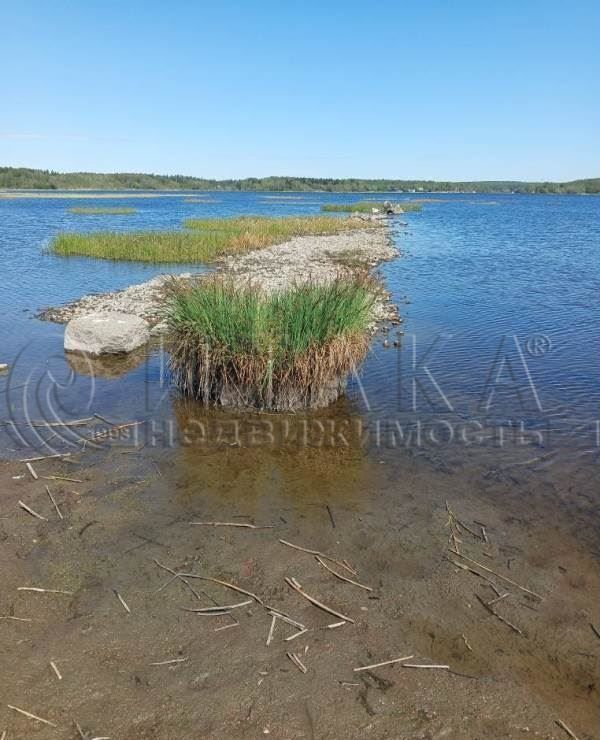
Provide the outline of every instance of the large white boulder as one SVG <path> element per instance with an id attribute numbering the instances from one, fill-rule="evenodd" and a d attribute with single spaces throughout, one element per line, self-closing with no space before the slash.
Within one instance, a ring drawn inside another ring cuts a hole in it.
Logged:
<path id="1" fill-rule="evenodd" d="M 86 353 L 93 356 L 108 354 L 118 354 L 127 353 L 148 342 L 150 335 L 148 324 L 142 319 L 132 314 L 116 312 L 104 312 L 90 314 L 70 320 L 65 328 L 64 343 L 65 351 Z"/>

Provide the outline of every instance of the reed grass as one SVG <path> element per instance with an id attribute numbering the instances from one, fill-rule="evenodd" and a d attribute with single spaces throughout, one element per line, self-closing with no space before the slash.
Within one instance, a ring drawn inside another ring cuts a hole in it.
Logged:
<path id="1" fill-rule="evenodd" d="M 286 410 L 325 405 L 338 396 L 345 385 L 347 376 L 364 358 L 369 342 L 369 328 L 376 291 L 374 280 L 364 275 L 338 279 L 326 285 L 309 283 L 268 295 L 253 286 L 241 287 L 222 277 L 209 278 L 192 288 L 173 283 L 167 316 L 171 334 L 171 367 L 177 384 L 184 393 L 208 404 L 237 405 L 261 409 Z"/>
<path id="2" fill-rule="evenodd" d="M 322 205 L 321 210 L 325 212 L 348 212 L 371 213 L 373 209 L 384 212 L 384 207 L 383 202 L 371 201 L 356 201 L 358 202 L 344 204 L 332 203 Z M 402 209 L 402 212 L 415 211 L 419 211 L 423 208 L 420 203 L 407 201 L 394 202 L 393 205 Z"/>
<path id="3" fill-rule="evenodd" d="M 130 215 L 136 213 L 136 209 L 127 207 L 74 207 L 69 209 L 70 213 L 81 215 Z"/>
<path id="4" fill-rule="evenodd" d="M 224 255 L 240 253 L 271 246 L 297 236 L 335 234 L 345 231 L 372 227 L 372 224 L 325 216 L 273 218 L 263 217 L 243 217 L 227 219 L 190 219 L 184 222 L 188 230 L 174 231 L 72 233 L 60 233 L 52 242 L 51 249 L 56 254 L 66 256 L 76 255 L 115 260 L 145 261 L 158 263 L 195 262 L 209 262 Z"/>

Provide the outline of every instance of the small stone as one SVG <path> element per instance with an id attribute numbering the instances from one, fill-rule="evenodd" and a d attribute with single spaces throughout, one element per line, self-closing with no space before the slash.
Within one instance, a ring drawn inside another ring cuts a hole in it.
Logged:
<path id="1" fill-rule="evenodd" d="M 0 372 L 4 372 L 8 370 L 8 366 L 9 367 L 7 363 L 0 363 Z"/>
<path id="2" fill-rule="evenodd" d="M 146 343 L 151 336 L 146 322 L 135 315 L 117 312 L 106 312 L 104 313 L 93 313 L 70 320 L 66 327 L 64 338 L 64 349 L 69 352 L 79 352 L 94 356 L 105 354 L 119 354 L 128 353 Z"/>

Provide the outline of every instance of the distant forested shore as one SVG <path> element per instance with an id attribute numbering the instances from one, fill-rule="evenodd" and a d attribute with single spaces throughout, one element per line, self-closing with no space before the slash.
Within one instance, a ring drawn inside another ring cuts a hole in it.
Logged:
<path id="1" fill-rule="evenodd" d="M 137 173 L 92 173 L 84 172 L 62 173 L 56 171 L 24 168 L 0 167 L 0 189 L 35 190 L 85 189 L 112 190 L 132 189 L 137 190 L 211 190 L 238 191 L 373 192 L 446 192 L 587 194 L 600 193 L 600 178 L 574 180 L 569 182 L 476 181 L 470 182 L 457 182 L 424 180 L 361 179 L 351 178 L 345 179 L 273 176 L 272 177 L 219 180 L 177 175 L 161 175 Z"/>

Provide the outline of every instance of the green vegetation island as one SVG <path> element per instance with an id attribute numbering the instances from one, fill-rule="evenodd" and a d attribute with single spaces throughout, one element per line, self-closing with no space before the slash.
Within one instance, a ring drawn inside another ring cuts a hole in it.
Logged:
<path id="1" fill-rule="evenodd" d="M 425 180 L 373 179 L 350 178 L 346 179 L 274 176 L 269 177 L 219 180 L 179 175 L 163 175 L 136 173 L 61 173 L 56 171 L 26 168 L 0 167 L 0 190 L 162 190 L 251 191 L 280 192 L 284 191 L 317 192 L 406 192 L 493 193 L 590 194 L 600 193 L 600 178 L 581 179 L 568 182 L 474 181 L 457 182 Z"/>

